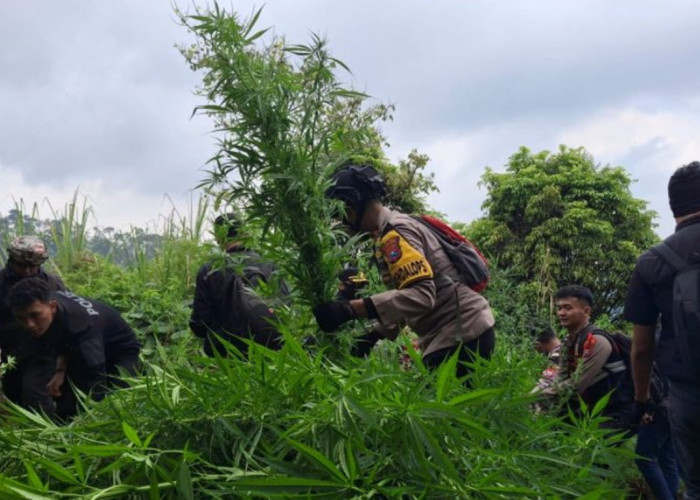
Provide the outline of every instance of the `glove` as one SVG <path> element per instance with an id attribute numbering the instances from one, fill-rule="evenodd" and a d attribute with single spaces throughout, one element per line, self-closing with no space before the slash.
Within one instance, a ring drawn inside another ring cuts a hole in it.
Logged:
<path id="1" fill-rule="evenodd" d="M 654 404 L 650 399 L 645 402 L 639 402 L 635 400 L 633 408 L 633 425 L 641 425 L 650 423 L 653 417 L 656 408 Z"/>
<path id="2" fill-rule="evenodd" d="M 335 331 L 344 323 L 356 317 L 355 313 L 350 305 L 348 300 L 336 300 L 318 305 L 313 309 L 313 313 L 319 326 L 324 332 L 329 333 Z"/>

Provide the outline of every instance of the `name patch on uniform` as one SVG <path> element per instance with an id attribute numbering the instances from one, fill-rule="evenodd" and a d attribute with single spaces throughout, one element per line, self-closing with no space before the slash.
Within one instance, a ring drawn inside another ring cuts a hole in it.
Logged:
<path id="1" fill-rule="evenodd" d="M 433 277 L 432 269 L 428 261 L 422 253 L 417 250 L 404 238 L 397 231 L 392 229 L 381 237 L 379 244 L 380 250 L 384 261 L 387 265 L 391 280 L 396 288 L 401 289 L 419 280 Z"/>
<path id="2" fill-rule="evenodd" d="M 57 293 L 67 298 L 71 299 L 78 304 L 83 307 L 90 316 L 98 316 L 99 312 L 94 309 L 91 302 L 84 298 L 67 291 L 58 291 Z"/>

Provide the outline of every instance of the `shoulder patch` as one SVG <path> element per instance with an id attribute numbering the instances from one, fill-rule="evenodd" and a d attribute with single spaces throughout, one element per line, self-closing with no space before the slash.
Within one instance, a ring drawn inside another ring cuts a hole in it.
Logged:
<path id="1" fill-rule="evenodd" d="M 384 242 L 381 246 L 381 251 L 383 255 L 387 262 L 391 264 L 396 262 L 400 259 L 402 255 L 399 240 L 399 236 L 394 236 L 382 241 Z"/>
<path id="2" fill-rule="evenodd" d="M 377 245 L 379 248 L 379 253 L 387 266 L 391 280 L 396 288 L 401 289 L 417 281 L 433 277 L 433 271 L 427 259 L 421 252 L 416 249 L 399 233 L 394 228 L 382 236 Z"/>
<path id="3" fill-rule="evenodd" d="M 583 345 L 583 358 L 589 358 L 595 345 L 596 345 L 597 341 L 594 334 L 589 332 L 585 341 Z"/>

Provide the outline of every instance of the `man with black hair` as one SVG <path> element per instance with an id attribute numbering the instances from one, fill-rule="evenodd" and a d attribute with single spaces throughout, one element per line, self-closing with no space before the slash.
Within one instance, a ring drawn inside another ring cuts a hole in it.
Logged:
<path id="1" fill-rule="evenodd" d="M 626 366 L 623 354 L 611 335 L 590 322 L 593 306 L 593 295 L 588 288 L 578 285 L 571 285 L 560 288 L 555 295 L 557 316 L 562 327 L 568 332 L 564 342 L 559 374 L 560 390 L 574 388 L 577 394 L 589 409 L 608 393 L 613 391 L 603 414 L 611 420 L 602 425 L 610 429 L 630 431 L 632 417 L 631 378 Z M 571 404 L 575 410 L 577 401 L 572 399 Z"/>
<path id="2" fill-rule="evenodd" d="M 239 237 L 240 221 L 235 213 L 227 213 L 217 217 L 214 222 L 214 231 L 217 241 L 226 254 L 223 258 L 215 259 L 203 266 L 197 273 L 195 295 L 189 326 L 195 335 L 204 339 L 204 352 L 211 357 L 216 355 L 227 356 L 227 350 L 220 338 L 233 345 L 244 357 L 247 353 L 248 347 L 246 340 L 255 342 L 273 349 L 279 349 L 282 344 L 282 337 L 272 323 L 276 318 L 274 310 L 254 293 L 253 288 L 274 278 L 275 268 L 273 264 L 265 261 L 256 253 L 244 246 Z M 286 284 L 281 280 L 277 281 L 279 297 L 282 299 L 289 294 Z"/>
<path id="3" fill-rule="evenodd" d="M 535 394 L 552 395 L 554 392 L 553 386 L 557 381 L 559 375 L 560 363 L 560 357 L 562 344 L 554 331 L 550 326 L 540 330 L 534 342 L 534 347 L 537 352 L 547 355 L 548 363 L 531 393 Z M 544 408 L 541 405 L 537 408 Z"/>
<path id="4" fill-rule="evenodd" d="M 66 291 L 53 292 L 48 283 L 38 278 L 27 278 L 14 285 L 8 293 L 7 302 L 14 316 L 26 333 L 41 342 L 43 351 L 51 353 L 54 363 L 54 372 L 47 384 L 48 394 L 56 398 L 55 415 L 61 419 L 72 418 L 77 412 L 77 399 L 72 386 L 90 395 L 96 400 L 102 399 L 109 387 L 115 381 L 111 378 L 123 372 L 134 375 L 139 361 L 140 345 L 132 329 L 115 309 L 94 299 L 87 299 Z M 54 412 L 50 409 L 43 409 L 51 416 Z"/>
<path id="5" fill-rule="evenodd" d="M 668 415 L 674 447 L 683 478 L 686 484 L 685 499 L 700 499 L 700 376 L 700 327 L 697 322 L 700 311 L 689 309 L 697 306 L 700 283 L 692 284 L 690 296 L 681 296 L 676 277 L 687 269 L 691 271 L 700 267 L 700 162 L 695 161 L 676 170 L 669 180 L 668 191 L 670 206 L 677 225 L 673 234 L 665 239 L 663 243 L 643 253 L 638 259 L 629 284 L 625 308 L 625 318 L 633 324 L 632 362 L 635 387 L 636 419 L 654 411 L 650 402 L 650 383 L 654 359 L 662 373 L 669 380 Z M 657 342 L 655 336 L 655 327 L 660 319 L 661 331 Z M 685 314 L 694 315 L 697 321 L 684 323 Z M 685 308 L 673 309 L 687 300 Z M 686 331 L 683 326 L 689 326 L 691 331 Z"/>
<path id="6" fill-rule="evenodd" d="M 15 365 L 13 369 L 6 372 L 2 378 L 2 391 L 9 400 L 26 408 L 41 410 L 47 413 L 53 412 L 54 403 L 46 389 L 46 385 L 52 376 L 55 362 L 54 358 L 42 348 L 41 342 L 25 333 L 16 321 L 6 301 L 9 291 L 13 285 L 26 278 L 34 277 L 45 281 L 52 291 L 66 290 L 60 278 L 43 270 L 41 266 L 48 258 L 48 251 L 43 241 L 35 236 L 21 236 L 13 239 L 7 249 L 8 260 L 5 266 L 0 272 L 0 340 L 1 362 L 6 363 L 9 355 L 15 359 Z"/>
<path id="7" fill-rule="evenodd" d="M 425 365 L 433 370 L 457 351 L 459 360 L 456 374 L 461 377 L 470 371 L 470 365 L 477 357 L 490 358 L 495 345 L 494 318 L 487 300 L 460 280 L 456 269 L 433 232 L 423 224 L 410 216 L 383 206 L 381 199 L 386 193 L 385 182 L 373 167 L 365 165 L 347 165 L 334 173 L 331 186 L 326 193 L 327 198 L 339 200 L 344 204 L 345 223 L 352 233 L 367 233 L 374 239 L 375 259 L 383 279 L 393 289 L 367 297 L 348 300 L 337 300 L 317 305 L 313 311 L 320 328 L 326 332 L 334 332 L 344 323 L 356 318 L 376 319 L 383 325 L 408 325 L 416 332 Z"/>
<path id="8" fill-rule="evenodd" d="M 552 364 L 558 365 L 560 356 L 561 343 L 554 330 L 550 327 L 546 327 L 537 335 L 534 343 L 534 347 L 536 351 L 547 355 Z"/>

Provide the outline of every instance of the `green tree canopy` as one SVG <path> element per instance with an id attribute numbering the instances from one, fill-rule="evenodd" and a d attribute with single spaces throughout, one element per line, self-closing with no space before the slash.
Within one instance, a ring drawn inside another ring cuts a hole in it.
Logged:
<path id="1" fill-rule="evenodd" d="M 548 305 L 556 288 L 568 284 L 579 284 L 589 287 L 596 297 L 597 312 L 612 313 L 622 305 L 628 281 L 637 256 L 657 240 L 652 223 L 656 213 L 647 209 L 647 202 L 633 198 L 629 188 L 632 181 L 624 168 L 617 166 L 598 166 L 584 149 L 561 146 L 557 152 L 542 151 L 534 154 L 524 147 L 510 158 L 505 172 L 499 173 L 488 167 L 481 180 L 489 191 L 483 207 L 487 215 L 471 223 L 469 236 L 504 268 L 511 268 L 517 281 L 532 283 L 539 296 L 539 307 Z"/>

